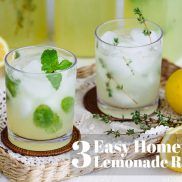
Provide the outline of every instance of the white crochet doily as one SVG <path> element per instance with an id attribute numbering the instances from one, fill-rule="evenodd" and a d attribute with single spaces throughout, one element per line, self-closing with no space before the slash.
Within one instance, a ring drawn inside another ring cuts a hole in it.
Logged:
<path id="1" fill-rule="evenodd" d="M 79 129 L 82 135 L 82 136 L 86 136 L 88 134 L 102 134 L 107 130 L 112 128 L 114 130 L 116 129 L 122 132 L 126 132 L 126 130 L 131 129 L 135 129 L 135 131 L 140 131 L 140 129 L 134 123 L 130 122 L 118 123 L 120 122 L 114 122 L 110 124 L 105 124 L 104 122 L 93 119 L 93 117 L 91 113 L 86 110 L 83 106 L 83 102 L 82 104 L 84 94 L 90 89 L 95 86 L 94 77 L 95 76 L 93 76 L 86 79 L 82 79 L 78 80 L 77 85 L 76 96 L 75 117 L 75 121 L 74 125 Z M 5 146 L 3 144 L 0 139 L 0 147 L 4 148 L 9 154 L 10 156 L 19 161 L 25 164 L 33 166 L 36 165 L 44 165 L 48 163 L 57 163 L 58 161 L 67 159 L 70 160 L 70 154 L 72 151 L 61 155 L 49 157 L 36 157 L 24 156 L 14 152 L 10 150 Z M 169 128 L 164 126 L 159 126 L 157 127 L 147 131 L 136 138 L 135 139 L 148 139 L 159 136 L 163 136 L 165 133 Z M 5 91 L 0 90 L 0 132 L 6 125 L 6 110 Z M 135 138 L 126 136 L 127 137 L 121 137 L 120 142 L 126 142 L 129 144 L 133 143 Z"/>

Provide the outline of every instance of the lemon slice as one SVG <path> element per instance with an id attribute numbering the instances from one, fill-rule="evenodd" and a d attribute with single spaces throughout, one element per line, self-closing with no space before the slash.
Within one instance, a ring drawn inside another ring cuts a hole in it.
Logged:
<path id="1" fill-rule="evenodd" d="M 4 65 L 4 56 L 8 53 L 9 49 L 7 44 L 5 40 L 1 37 L 0 38 L 0 67 L 3 67 Z"/>
<path id="2" fill-rule="evenodd" d="M 179 126 L 179 127 L 171 129 L 167 132 L 162 141 L 163 144 L 170 144 L 172 146 L 175 144 L 180 144 L 182 148 L 182 126 Z M 162 160 L 167 160 L 168 162 L 168 164 L 166 164 L 166 167 L 172 170 L 177 172 L 181 172 L 182 174 L 182 167 L 179 167 L 175 166 L 175 168 L 172 162 L 172 158 L 174 157 L 178 157 L 181 158 L 181 166 L 182 166 L 182 149 L 178 149 L 179 153 L 172 153 L 174 152 L 168 153 L 161 153 L 160 156 Z"/>

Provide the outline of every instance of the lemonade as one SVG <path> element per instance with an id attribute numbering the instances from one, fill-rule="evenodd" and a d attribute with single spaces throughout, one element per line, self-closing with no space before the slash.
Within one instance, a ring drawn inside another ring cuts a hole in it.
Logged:
<path id="1" fill-rule="evenodd" d="M 1 36 L 6 40 L 10 47 L 11 48 L 15 48 L 23 46 L 31 45 L 40 44 L 44 43 L 47 39 L 47 35 L 46 14 L 46 0 L 0 0 L 0 36 Z"/>
<path id="2" fill-rule="evenodd" d="M 163 28 L 164 32 L 163 56 L 173 62 L 176 61 L 180 61 L 182 58 L 182 48 L 181 50 L 182 44 L 180 40 L 179 42 L 179 38 L 181 34 L 182 30 L 182 23 L 181 25 L 182 18 L 181 9 L 182 5 L 182 1 L 180 0 L 125 0 L 124 2 L 125 6 L 125 10 L 124 15 L 125 13 L 125 18 L 133 17 L 133 9 L 137 7 L 139 7 L 145 15 L 147 19 L 149 19 L 157 23 Z"/>
<path id="3" fill-rule="evenodd" d="M 55 0 L 55 36 L 54 38 L 57 46 L 70 50 L 78 56 L 83 57 L 90 57 L 94 56 L 94 31 L 97 25 L 98 25 L 105 21 L 112 19 L 116 17 L 116 0 L 60 0 Z"/>
<path id="4" fill-rule="evenodd" d="M 10 52 L 6 58 L 6 79 L 7 101 L 7 109 L 8 119 L 7 123 L 8 127 L 8 135 L 11 142 L 20 147 L 31 150 L 49 150 L 61 147 L 69 142 L 71 138 L 73 125 L 74 106 L 76 71 L 75 65 L 76 61 L 75 57 L 70 53 L 64 50 L 48 47 L 24 47 Z M 59 61 L 58 67 L 55 72 L 49 69 L 56 65 L 51 63 L 53 65 L 47 64 L 53 61 L 54 58 Z M 46 69 L 46 72 L 42 71 Z"/>
<path id="5" fill-rule="evenodd" d="M 107 22 L 98 27 L 96 31 L 96 62 L 97 66 L 96 77 L 97 94 L 98 106 L 102 112 L 120 119 L 124 116 L 128 118 L 131 118 L 131 113 L 137 110 L 142 113 L 151 114 L 157 109 L 158 103 L 161 70 L 162 48 L 162 44 L 161 40 L 162 36 L 162 30 L 155 24 L 147 21 L 147 24 L 151 31 L 151 36 L 144 36 L 142 25 L 134 19 L 122 19 L 120 20 L 115 20 Z"/>

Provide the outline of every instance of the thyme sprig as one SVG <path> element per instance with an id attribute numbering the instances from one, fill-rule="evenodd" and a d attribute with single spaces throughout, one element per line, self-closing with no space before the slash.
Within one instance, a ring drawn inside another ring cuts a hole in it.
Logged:
<path id="1" fill-rule="evenodd" d="M 117 46 L 119 43 L 119 38 L 114 38 L 113 41 L 113 45 Z"/>
<path id="2" fill-rule="evenodd" d="M 144 25 L 144 28 L 143 33 L 145 36 L 149 36 L 150 42 L 151 44 L 152 40 L 151 42 L 151 35 L 150 37 L 151 33 L 151 32 L 146 23 L 146 21 L 142 13 L 139 8 L 135 8 L 134 10 L 134 14 L 138 16 L 137 19 L 139 22 L 140 23 Z"/>
<path id="3" fill-rule="evenodd" d="M 135 132 L 134 129 L 129 129 L 125 132 L 127 133 L 120 133 L 120 131 L 118 130 L 114 131 L 116 130 L 111 129 L 109 130 L 108 130 L 105 132 L 107 136 L 108 135 L 112 135 L 116 138 L 127 135 L 130 136 L 143 133 L 144 132 Z"/>
<path id="4" fill-rule="evenodd" d="M 123 84 L 118 83 L 114 78 L 111 72 L 108 71 L 106 65 L 105 65 L 103 60 L 100 58 L 98 59 L 103 69 L 105 69 L 106 73 L 105 75 L 106 75 L 107 80 L 105 84 L 107 93 L 108 93 L 108 96 L 111 97 L 113 96 L 113 92 L 111 86 L 111 82 L 115 84 L 115 88 L 122 91 L 125 95 L 137 105 L 138 104 L 136 100 L 131 97 L 125 90 Z"/>
<path id="5" fill-rule="evenodd" d="M 174 118 L 170 115 L 165 115 L 161 113 L 163 112 L 159 111 L 156 111 L 155 113 L 157 118 L 158 124 L 161 125 L 171 127 L 176 127 L 182 125 L 182 117 L 176 118 Z"/>
<path id="6" fill-rule="evenodd" d="M 174 118 L 170 115 L 164 115 L 161 111 L 157 111 L 154 113 L 156 117 L 156 119 L 153 119 L 146 114 L 142 114 L 138 111 L 136 111 L 132 113 L 131 112 L 132 120 L 137 126 L 139 126 L 141 131 L 137 132 L 133 129 L 129 129 L 125 132 L 127 133 L 120 133 L 120 131 L 119 130 L 115 130 L 111 129 L 104 132 L 108 135 L 113 135 L 115 138 L 126 135 L 129 136 L 145 133 L 146 131 L 151 129 L 152 127 L 161 126 L 161 125 L 171 127 L 176 127 L 182 125 L 182 117 L 176 118 Z M 93 116 L 94 118 L 104 122 L 107 123 L 111 123 L 110 118 L 111 117 L 103 114 L 94 114 Z M 116 120 L 119 122 L 123 122 L 123 120 Z"/>
<path id="7" fill-rule="evenodd" d="M 135 75 L 135 73 L 132 67 L 131 66 L 132 60 L 131 59 L 127 59 L 127 58 L 123 56 L 123 59 L 126 65 L 126 67 L 127 65 L 129 69 L 133 76 Z"/>
<path id="8" fill-rule="evenodd" d="M 110 121 L 110 116 L 103 114 L 93 114 L 93 118 L 96 119 L 97 119 L 106 123 L 109 123 Z"/>

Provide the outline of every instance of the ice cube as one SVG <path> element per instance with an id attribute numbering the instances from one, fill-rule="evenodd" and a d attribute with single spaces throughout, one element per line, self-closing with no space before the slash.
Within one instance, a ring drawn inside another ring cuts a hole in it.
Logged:
<path id="1" fill-rule="evenodd" d="M 40 74 L 30 74 L 33 73 L 41 73 L 41 62 L 38 60 L 34 60 L 26 64 L 23 68 L 22 67 L 23 71 L 28 72 L 28 74 L 23 74 L 21 80 L 20 78 L 21 82 L 22 90 L 24 90 L 30 97 L 39 98 L 45 98 L 47 97 L 54 91 L 52 86 L 50 82 L 47 78 L 45 74 L 44 73 Z"/>
<path id="2" fill-rule="evenodd" d="M 114 38 L 118 38 L 118 35 L 114 32 L 108 31 L 104 33 L 101 37 L 101 39 L 105 42 L 112 44 L 114 43 Z"/>
<path id="3" fill-rule="evenodd" d="M 39 99 L 40 98 L 45 98 L 54 93 L 55 89 L 54 89 L 49 81 L 46 77 L 45 75 L 36 75 L 32 76 L 33 75 L 29 76 L 23 76 L 25 77 L 21 79 L 21 84 L 22 88 L 21 89 L 25 92 L 31 97 Z"/>
<path id="4" fill-rule="evenodd" d="M 49 95 L 51 96 L 44 101 L 46 105 L 47 105 L 56 112 L 60 113 L 60 107 L 61 99 L 58 93 L 54 93 L 53 95 Z"/>
<path id="5" fill-rule="evenodd" d="M 40 60 L 34 60 L 32 61 L 26 65 L 22 68 L 23 70 L 23 71 L 31 73 L 41 73 L 41 64 Z"/>
<path id="6" fill-rule="evenodd" d="M 34 108 L 32 99 L 25 96 L 21 96 L 18 100 L 17 98 L 17 105 L 20 110 L 21 116 L 22 117 L 26 118 L 27 117 L 34 112 L 33 111 Z"/>
<path id="7" fill-rule="evenodd" d="M 149 44 L 150 42 L 149 36 L 144 35 L 143 33 L 143 29 L 137 28 L 136 29 L 132 29 L 131 34 L 132 39 L 140 46 L 142 45 Z M 151 31 L 151 33 L 150 37 L 152 41 L 158 40 L 157 39 L 157 34 L 153 31 Z"/>

